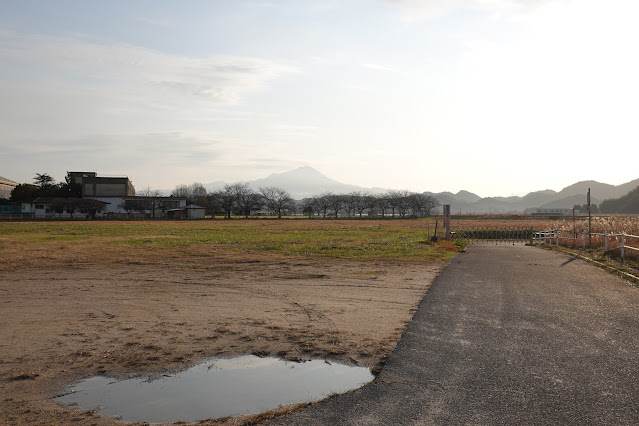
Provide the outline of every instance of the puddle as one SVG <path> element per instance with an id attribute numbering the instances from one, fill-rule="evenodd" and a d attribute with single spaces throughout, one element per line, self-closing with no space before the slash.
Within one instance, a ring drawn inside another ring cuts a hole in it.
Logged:
<path id="1" fill-rule="evenodd" d="M 58 397 L 56 401 L 85 410 L 96 410 L 99 414 L 129 422 L 145 422 L 154 423 L 183 421 L 194 422 L 207 419 L 258 413 L 295 403 L 316 401 L 334 393 L 342 393 L 362 386 L 374 379 L 369 369 L 316 360 L 300 363 L 291 362 L 272 357 L 264 358 L 249 355 L 228 359 L 212 359 L 178 373 L 137 379 L 119 380 L 102 376 L 95 376 L 74 384 L 65 389 L 68 394 Z"/>

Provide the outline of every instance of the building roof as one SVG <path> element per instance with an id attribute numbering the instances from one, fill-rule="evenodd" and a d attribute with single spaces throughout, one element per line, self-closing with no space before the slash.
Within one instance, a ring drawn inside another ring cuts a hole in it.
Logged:
<path id="1" fill-rule="evenodd" d="M 93 203 L 100 203 L 106 205 L 111 203 L 93 199 L 89 198 L 82 198 L 72 197 L 68 198 L 60 197 L 37 197 L 32 203 L 46 204 L 61 203 L 70 203 L 75 204 L 83 202 L 89 201 Z"/>
<path id="2" fill-rule="evenodd" d="M 18 183 L 9 179 L 5 178 L 1 176 L 0 177 L 0 183 L 4 184 L 17 186 L 18 184 Z"/>
<path id="3" fill-rule="evenodd" d="M 206 209 L 206 208 L 201 206 L 195 205 L 190 205 L 186 206 L 177 208 L 169 209 L 166 210 L 167 212 L 184 211 L 192 209 L 192 210 L 201 209 Z"/>

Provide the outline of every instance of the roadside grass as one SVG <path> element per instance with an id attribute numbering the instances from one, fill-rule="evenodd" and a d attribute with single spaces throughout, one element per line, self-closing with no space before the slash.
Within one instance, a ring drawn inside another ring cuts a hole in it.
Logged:
<path id="1" fill-rule="evenodd" d="M 310 257 L 373 260 L 447 261 L 457 251 L 463 248 L 447 242 L 431 243 L 426 220 L 368 220 L 364 221 L 344 220 L 206 220 L 202 221 L 118 221 L 12 222 L 0 223 L 0 250 L 3 260 L 0 269 L 13 269 L 27 267 L 105 263 L 156 263 L 188 257 L 231 258 L 236 259 L 268 256 L 273 258 Z"/>

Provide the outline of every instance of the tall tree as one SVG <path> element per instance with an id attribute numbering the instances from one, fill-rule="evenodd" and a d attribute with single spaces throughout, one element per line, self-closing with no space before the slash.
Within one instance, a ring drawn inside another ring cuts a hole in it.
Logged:
<path id="1" fill-rule="evenodd" d="M 57 191 L 55 184 L 55 180 L 49 175 L 45 173 L 43 174 L 37 173 L 34 179 L 34 183 L 37 188 L 38 192 L 38 196 L 46 197 L 55 196 Z"/>

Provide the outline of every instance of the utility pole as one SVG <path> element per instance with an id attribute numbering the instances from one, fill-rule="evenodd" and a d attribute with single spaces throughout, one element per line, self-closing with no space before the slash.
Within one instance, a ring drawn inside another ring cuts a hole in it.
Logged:
<path id="1" fill-rule="evenodd" d="M 448 204 L 444 204 L 443 207 L 443 217 L 445 230 L 446 234 L 445 235 L 445 239 L 448 240 L 450 239 L 450 224 L 451 206 Z"/>
<path id="2" fill-rule="evenodd" d="M 589 231 L 588 229 L 589 237 L 589 248 L 591 248 L 591 221 L 591 195 L 590 188 L 588 188 L 587 199 L 588 216 L 589 224 Z"/>

